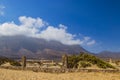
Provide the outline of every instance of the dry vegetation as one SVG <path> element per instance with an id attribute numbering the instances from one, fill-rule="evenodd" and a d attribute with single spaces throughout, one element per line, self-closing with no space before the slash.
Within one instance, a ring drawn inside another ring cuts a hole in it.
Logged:
<path id="1" fill-rule="evenodd" d="M 97 72 L 88 72 L 90 73 L 85 72 L 73 73 L 66 73 L 58 74 L 48 73 L 44 73 L 38 72 L 38 73 L 30 71 L 20 71 L 14 70 L 0 69 L 0 80 L 120 80 L 120 73 L 107 73 L 99 72 L 101 73 Z"/>

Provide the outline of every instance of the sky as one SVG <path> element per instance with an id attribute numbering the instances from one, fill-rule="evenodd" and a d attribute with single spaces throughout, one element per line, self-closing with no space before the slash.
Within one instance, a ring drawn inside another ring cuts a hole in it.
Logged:
<path id="1" fill-rule="evenodd" d="M 67 45 L 80 45 L 86 49 L 87 50 L 91 52 L 97 53 L 103 51 L 111 51 L 120 52 L 120 4 L 119 6 L 120 2 L 119 0 L 0 0 L 0 36 L 5 36 L 22 35 L 40 38 L 43 38 L 47 40 L 55 40 Z"/>

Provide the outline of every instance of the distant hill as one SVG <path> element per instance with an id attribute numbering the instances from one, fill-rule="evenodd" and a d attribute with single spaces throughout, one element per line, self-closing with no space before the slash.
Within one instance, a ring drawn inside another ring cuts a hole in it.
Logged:
<path id="1" fill-rule="evenodd" d="M 31 58 L 42 59 L 40 58 L 49 59 L 56 59 L 61 58 L 61 55 L 66 53 L 67 54 L 69 55 L 74 54 L 79 54 L 81 52 L 89 52 L 87 51 L 79 45 L 65 45 L 59 42 L 55 41 L 47 41 L 43 39 L 35 38 L 31 37 L 19 36 L 1 36 L 0 39 L 0 55 L 3 56 L 10 58 L 21 58 L 22 55 L 23 57 L 23 55 L 27 57 L 27 58 Z"/>
<path id="2" fill-rule="evenodd" d="M 109 58 L 116 59 L 120 59 L 120 52 L 112 52 L 108 51 L 105 51 L 101 52 L 95 55 L 101 58 L 108 59 Z"/>

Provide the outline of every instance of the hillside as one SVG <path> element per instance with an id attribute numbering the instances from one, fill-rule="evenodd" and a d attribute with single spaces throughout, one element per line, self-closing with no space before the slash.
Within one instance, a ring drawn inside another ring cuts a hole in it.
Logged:
<path id="1" fill-rule="evenodd" d="M 116 59 L 114 60 L 120 59 L 120 52 L 113 52 L 107 51 L 103 51 L 95 55 L 97 56 L 104 59 L 110 59 L 108 58 Z"/>
<path id="2" fill-rule="evenodd" d="M 87 52 L 86 50 L 79 45 L 65 45 L 59 42 L 55 41 L 47 41 L 43 39 L 29 37 L 21 36 L 1 36 L 0 39 L 0 55 L 3 56 L 10 58 L 22 58 L 20 57 L 24 55 L 28 58 L 35 58 L 39 59 L 43 58 L 48 59 L 56 59 L 61 58 L 61 55 L 65 53 L 68 54 L 79 54 L 81 52 Z"/>

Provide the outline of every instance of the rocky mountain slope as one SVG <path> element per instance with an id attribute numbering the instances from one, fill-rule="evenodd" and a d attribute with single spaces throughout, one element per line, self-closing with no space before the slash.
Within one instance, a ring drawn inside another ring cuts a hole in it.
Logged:
<path id="1" fill-rule="evenodd" d="M 62 54 L 71 54 L 69 55 L 74 54 L 79 54 L 81 52 L 87 52 L 86 50 L 79 45 L 65 45 L 59 42 L 55 41 L 47 41 L 43 39 L 29 37 L 21 36 L 1 36 L 0 39 L 0 55 L 3 56 L 10 58 L 21 58 L 22 55 L 23 57 L 23 55 L 27 57 L 28 58 L 35 58 L 39 59 L 43 58 L 48 59 L 53 59 L 60 58 Z"/>

